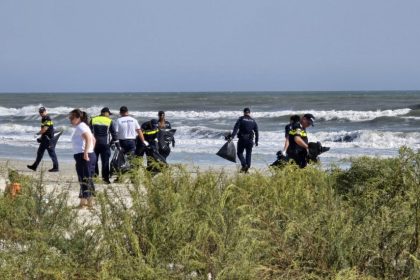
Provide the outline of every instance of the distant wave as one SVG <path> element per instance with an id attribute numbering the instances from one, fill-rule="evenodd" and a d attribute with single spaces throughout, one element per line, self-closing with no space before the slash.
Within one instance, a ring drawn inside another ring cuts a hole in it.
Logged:
<path id="1" fill-rule="evenodd" d="M 297 111 L 285 110 L 270 112 L 259 112 L 257 111 L 252 113 L 253 117 L 258 118 L 278 118 L 287 117 L 293 114 L 297 114 L 301 115 L 305 113 L 311 113 L 319 120 L 323 120 L 328 121 L 333 120 L 360 121 L 367 121 L 382 117 L 394 117 L 407 115 L 413 109 L 407 108 L 401 108 L 403 109 L 387 110 L 365 111 L 341 110 L 319 110 Z M 214 112 L 210 111 L 166 111 L 167 119 L 197 119 L 202 120 L 222 119 L 226 118 L 231 119 L 235 119 L 242 114 L 240 111 L 218 111 Z M 32 118 L 38 116 L 37 110 L 42 104 L 37 105 L 31 105 L 18 108 L 10 108 L 0 107 L 0 116 L 20 116 Z M 46 108 L 51 115 L 59 115 L 66 116 L 74 108 L 63 106 L 58 107 Z M 130 111 L 130 114 L 136 117 L 147 118 L 157 118 L 157 111 L 146 111 L 142 112 L 138 111 Z M 95 106 L 87 108 L 80 108 L 91 115 L 97 115 L 103 106 Z M 117 113 L 118 109 L 114 108 L 110 110 Z"/>

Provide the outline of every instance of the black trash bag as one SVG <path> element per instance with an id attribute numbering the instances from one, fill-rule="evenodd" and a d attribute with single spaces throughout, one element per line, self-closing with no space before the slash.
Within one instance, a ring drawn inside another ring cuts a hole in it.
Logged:
<path id="1" fill-rule="evenodd" d="M 289 158 L 284 156 L 282 153 L 282 151 L 281 150 L 276 153 L 277 158 L 275 162 L 274 162 L 269 166 L 276 167 L 281 167 L 288 163 Z"/>
<path id="2" fill-rule="evenodd" d="M 216 154 L 217 155 L 223 158 L 232 162 L 236 163 L 236 149 L 234 143 L 231 141 L 227 141 L 222 147 Z"/>
<path id="3" fill-rule="evenodd" d="M 176 130 L 177 129 L 168 129 L 170 130 L 165 129 L 161 129 L 158 134 L 158 150 L 159 154 L 165 158 L 166 159 L 169 155 L 171 151 L 171 147 L 169 146 L 173 143 Z"/>
<path id="4" fill-rule="evenodd" d="M 60 137 L 63 133 L 63 130 L 57 130 L 59 131 L 55 131 L 53 136 L 50 140 L 49 144 L 49 148 L 55 148 L 56 145 Z"/>
<path id="5" fill-rule="evenodd" d="M 114 152 L 112 159 L 110 163 L 110 174 L 111 176 L 118 173 L 124 173 L 130 170 L 131 166 L 128 157 L 123 153 L 122 149 L 118 146 L 117 146 Z"/>
<path id="6" fill-rule="evenodd" d="M 316 162 L 320 159 L 317 157 L 321 154 L 330 150 L 330 147 L 323 147 L 321 143 L 319 142 L 309 142 L 308 145 L 309 152 L 308 155 L 308 160 L 315 162 Z"/>
<path id="7" fill-rule="evenodd" d="M 157 145 L 150 145 L 144 149 L 147 157 L 147 166 L 146 170 L 157 173 L 157 172 L 161 172 L 163 168 L 167 167 L 168 165 L 165 158 L 159 153 Z"/>

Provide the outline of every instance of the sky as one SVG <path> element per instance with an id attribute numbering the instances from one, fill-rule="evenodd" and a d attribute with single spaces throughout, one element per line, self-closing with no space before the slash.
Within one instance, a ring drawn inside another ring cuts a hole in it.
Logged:
<path id="1" fill-rule="evenodd" d="M 0 92 L 143 92 L 218 91 L 385 90 L 420 90 L 420 1 L 416 0 L 235 0 L 171 0 L 163 1 L 123 0 L 119 1 L 99 0 L 0 0 Z"/>

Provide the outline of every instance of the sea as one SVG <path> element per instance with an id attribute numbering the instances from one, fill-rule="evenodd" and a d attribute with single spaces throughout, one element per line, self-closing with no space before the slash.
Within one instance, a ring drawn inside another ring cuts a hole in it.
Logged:
<path id="1" fill-rule="evenodd" d="M 197 93 L 185 92 L 157 93 L 0 93 L 0 158 L 27 160 L 29 164 L 34 160 L 38 145 L 35 134 L 40 130 L 39 107 L 45 106 L 57 129 L 63 129 L 64 132 L 57 145 L 56 150 L 59 161 L 73 161 L 70 138 L 73 130 L 68 119 L 68 113 L 75 108 L 80 108 L 92 116 L 98 115 L 102 107 L 108 107 L 115 113 L 112 117 L 117 119 L 120 106 L 127 106 L 130 114 L 141 123 L 157 117 L 158 110 L 165 110 L 167 119 L 176 130 L 176 145 L 168 159 L 168 163 L 181 163 L 198 166 L 219 167 L 236 165 L 219 157 L 215 154 L 225 142 L 224 134 L 232 130 L 237 118 L 243 115 L 243 108 L 247 107 L 251 108 L 251 116 L 257 121 L 260 132 L 259 146 L 253 148 L 252 163 L 254 167 L 263 168 L 275 161 L 277 151 L 282 150 L 285 138 L 283 129 L 288 123 L 291 115 L 310 113 L 316 117 L 315 125 L 307 130 L 310 142 L 320 142 L 331 149 L 320 156 L 321 165 L 327 168 L 334 165 L 347 167 L 350 159 L 365 156 L 384 158 L 397 156 L 400 147 L 406 146 L 416 150 L 420 148 L 420 91 L 400 91 L 330 92 L 201 92 Z M 43 159 L 49 161 L 47 152 Z"/>

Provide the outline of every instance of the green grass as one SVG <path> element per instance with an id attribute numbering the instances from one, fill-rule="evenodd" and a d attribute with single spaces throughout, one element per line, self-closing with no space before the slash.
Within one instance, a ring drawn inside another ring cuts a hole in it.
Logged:
<path id="1" fill-rule="evenodd" d="M 172 167 L 153 177 L 140 166 L 127 175 L 132 183 L 122 187 L 108 188 L 97 196 L 97 209 L 91 213 L 93 223 L 81 223 L 77 211 L 67 206 L 68 198 L 66 193 L 46 193 L 41 181 L 14 174 L 13 180 L 22 182 L 24 192 L 15 199 L 0 196 L 0 275 L 5 279 L 208 279 L 209 272 L 214 279 L 420 279 L 419 227 L 420 223 L 420 153 L 403 147 L 398 157 L 390 159 L 355 158 L 348 170 L 333 169 L 326 171 L 312 166 L 302 170 L 293 165 L 263 173 L 241 174 L 228 174 L 221 171 L 209 171 L 193 174 L 179 166 Z M 129 199 L 123 197 L 122 193 L 128 194 Z"/>

